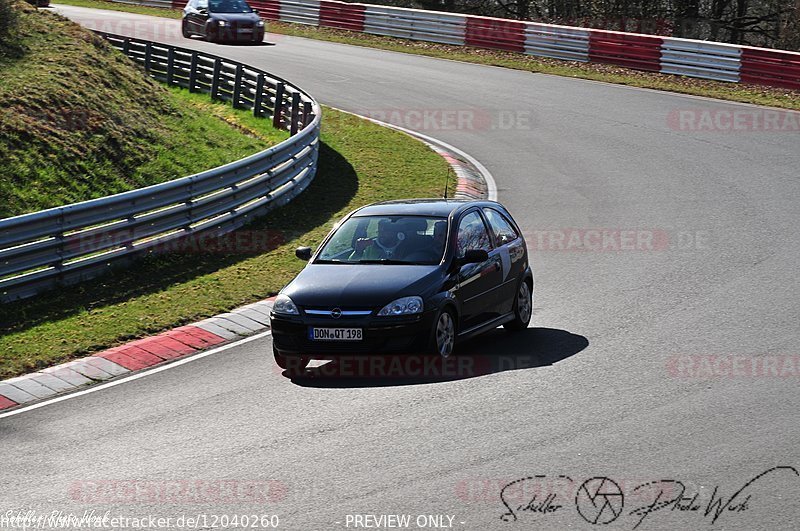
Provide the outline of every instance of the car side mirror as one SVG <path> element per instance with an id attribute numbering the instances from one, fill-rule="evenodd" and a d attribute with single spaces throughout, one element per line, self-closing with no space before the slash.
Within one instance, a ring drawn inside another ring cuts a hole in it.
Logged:
<path id="1" fill-rule="evenodd" d="M 312 249 L 309 247 L 298 247 L 295 252 L 296 257 L 302 260 L 306 261 L 310 260 L 312 253 Z"/>
<path id="2" fill-rule="evenodd" d="M 208 14 L 208 10 L 205 8 L 199 8 L 197 11 L 198 14 L 202 15 L 206 15 Z"/>
<path id="3" fill-rule="evenodd" d="M 487 250 L 477 249 L 472 249 L 466 251 L 463 257 L 459 261 L 460 265 L 464 265 L 474 263 L 481 263 L 486 261 L 489 259 Z"/>

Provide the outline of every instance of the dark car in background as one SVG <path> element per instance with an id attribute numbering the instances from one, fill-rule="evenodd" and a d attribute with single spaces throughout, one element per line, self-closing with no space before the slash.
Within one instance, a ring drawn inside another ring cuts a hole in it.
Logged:
<path id="1" fill-rule="evenodd" d="M 522 232 L 506 209 L 497 202 L 447 199 L 418 199 L 377 203 L 357 209 L 339 222 L 314 254 L 309 247 L 297 248 L 296 255 L 310 263 L 277 295 L 271 315 L 271 324 L 275 361 L 282 369 L 304 369 L 311 359 L 335 359 L 339 355 L 429 353 L 446 358 L 452 354 L 456 342 L 500 326 L 514 331 L 526 328 L 532 315 L 534 278 Z"/>
<path id="2" fill-rule="evenodd" d="M 194 35 L 203 36 L 207 41 L 219 42 L 228 41 L 258 43 L 263 41 L 265 30 L 264 22 L 253 8 L 244 0 L 190 0 L 183 11 L 182 32 L 184 37 L 189 38 Z"/>

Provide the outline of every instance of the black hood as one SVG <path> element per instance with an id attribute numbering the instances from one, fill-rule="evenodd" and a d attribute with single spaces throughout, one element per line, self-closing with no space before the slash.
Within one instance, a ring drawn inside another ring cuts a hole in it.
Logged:
<path id="1" fill-rule="evenodd" d="M 224 13 L 210 12 L 209 14 L 212 19 L 217 20 L 222 20 L 227 22 L 236 23 L 248 22 L 257 23 L 261 18 L 255 13 Z"/>
<path id="2" fill-rule="evenodd" d="M 438 288 L 438 281 L 442 274 L 439 265 L 381 265 L 359 264 L 308 264 L 301 273 L 280 292 L 290 297 L 298 306 L 311 307 L 373 308 L 385 305 L 399 297 L 417 295 L 424 297 L 433 289 Z"/>

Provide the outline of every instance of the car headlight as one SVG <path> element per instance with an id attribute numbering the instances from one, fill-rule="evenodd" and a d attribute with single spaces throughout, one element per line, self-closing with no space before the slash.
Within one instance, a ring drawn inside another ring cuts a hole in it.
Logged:
<path id="1" fill-rule="evenodd" d="M 222 20 L 217 20 L 216 23 L 221 27 L 225 27 L 226 25 L 226 21 Z"/>
<path id="2" fill-rule="evenodd" d="M 263 27 L 264 26 L 264 22 L 263 20 L 259 20 L 257 23 L 258 28 L 259 27 Z"/>
<path id="3" fill-rule="evenodd" d="M 274 302 L 273 306 L 273 310 L 276 314 L 293 315 L 299 315 L 298 309 L 292 300 L 288 296 L 284 295 L 278 295 Z"/>
<path id="4" fill-rule="evenodd" d="M 391 302 L 379 311 L 377 315 L 382 316 L 407 315 L 412 314 L 421 313 L 423 308 L 422 298 L 418 296 L 412 296 L 408 297 L 403 297 Z"/>

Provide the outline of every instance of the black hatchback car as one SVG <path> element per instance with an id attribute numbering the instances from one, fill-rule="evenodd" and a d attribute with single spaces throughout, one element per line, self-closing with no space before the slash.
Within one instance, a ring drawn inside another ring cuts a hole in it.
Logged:
<path id="1" fill-rule="evenodd" d="M 263 41 L 265 30 L 264 22 L 253 8 L 244 0 L 190 0 L 183 10 L 182 33 L 185 38 L 189 38 L 194 35 L 202 36 L 207 40 L 216 42 L 227 41 L 233 41 L 259 43 Z"/>
<path id="2" fill-rule="evenodd" d="M 311 359 L 333 359 L 344 354 L 432 353 L 446 358 L 452 354 L 456 342 L 502 325 L 507 329 L 516 330 L 527 328 L 532 312 L 534 278 L 522 233 L 507 210 L 497 202 L 447 199 L 418 199 L 376 203 L 351 212 L 330 232 L 314 254 L 309 247 L 297 248 L 297 257 L 311 262 L 277 295 L 271 316 L 274 356 L 278 365 L 285 369 L 303 369 Z"/>

